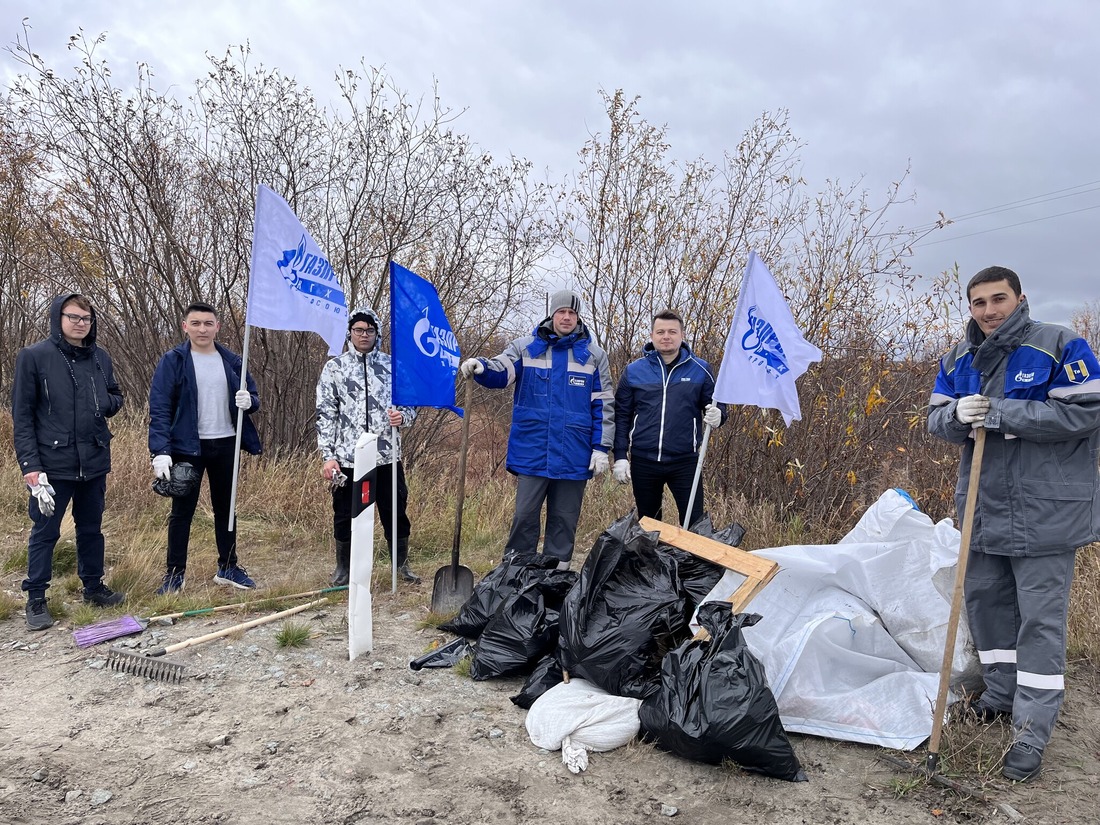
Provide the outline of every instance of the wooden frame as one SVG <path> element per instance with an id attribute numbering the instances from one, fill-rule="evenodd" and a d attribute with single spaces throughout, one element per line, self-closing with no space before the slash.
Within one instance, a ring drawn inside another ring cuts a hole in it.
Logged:
<path id="1" fill-rule="evenodd" d="M 728 599 L 732 606 L 732 613 L 742 613 L 748 604 L 772 579 L 779 572 L 779 565 L 775 562 L 752 554 L 740 549 L 688 531 L 678 526 L 667 524 L 648 517 L 642 517 L 639 522 L 642 528 L 648 531 L 659 533 L 661 541 L 743 575 L 747 578 Z M 705 630 L 700 630 L 695 639 L 708 637 Z"/>

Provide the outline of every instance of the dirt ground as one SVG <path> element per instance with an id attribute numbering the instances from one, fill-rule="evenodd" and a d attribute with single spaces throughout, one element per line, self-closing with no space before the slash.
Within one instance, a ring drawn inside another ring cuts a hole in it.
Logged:
<path id="1" fill-rule="evenodd" d="M 418 627 L 430 601 L 431 584 L 425 579 L 421 609 L 384 592 L 375 596 L 374 651 L 348 662 L 344 604 L 336 603 L 297 616 L 315 630 L 308 647 L 287 650 L 276 645 L 277 622 L 171 655 L 186 667 L 181 685 L 150 680 L 105 668 L 108 643 L 81 651 L 64 620 L 42 634 L 27 632 L 21 613 L 0 623 L 0 821 L 7 823 L 235 823 L 527 823 L 736 823 L 868 823 L 991 822 L 1096 823 L 1100 788 L 1100 692 L 1095 672 L 1078 667 L 1070 674 L 1068 699 L 1040 781 L 1025 785 L 971 776 L 967 781 L 986 801 L 927 783 L 881 758 L 881 749 L 795 735 L 790 737 L 810 781 L 793 783 L 686 761 L 639 743 L 592 757 L 587 772 L 573 776 L 557 754 L 533 747 L 524 728 L 525 713 L 508 699 L 522 687 L 520 678 L 477 683 L 447 670 L 412 671 L 408 665 L 442 634 Z M 148 630 L 132 639 L 169 645 L 243 620 L 219 613 Z M 1005 733 L 976 727 L 951 732 L 951 741 L 988 739 L 994 749 Z M 921 765 L 925 753 L 891 754 Z"/>

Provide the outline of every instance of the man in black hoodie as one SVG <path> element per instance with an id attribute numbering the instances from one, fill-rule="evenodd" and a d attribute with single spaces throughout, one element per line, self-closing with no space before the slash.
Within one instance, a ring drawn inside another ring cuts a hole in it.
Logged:
<path id="1" fill-rule="evenodd" d="M 112 437 L 106 421 L 120 410 L 124 400 L 113 374 L 112 362 L 107 352 L 96 345 L 96 314 L 89 301 L 80 294 L 68 294 L 57 297 L 50 307 L 50 338 L 20 350 L 17 356 L 12 398 L 15 450 L 25 482 L 33 490 L 28 507 L 32 525 L 28 546 L 28 574 L 21 587 L 28 595 L 26 618 L 30 630 L 45 630 L 53 624 L 44 597 L 52 576 L 52 554 L 60 533 L 61 521 L 71 501 L 76 529 L 77 564 L 85 602 L 103 607 L 120 604 L 126 597 L 104 585 L 104 538 L 101 527 L 105 502 L 106 476 L 111 470 L 110 441 Z M 52 489 L 52 496 L 41 496 L 43 489 Z"/>

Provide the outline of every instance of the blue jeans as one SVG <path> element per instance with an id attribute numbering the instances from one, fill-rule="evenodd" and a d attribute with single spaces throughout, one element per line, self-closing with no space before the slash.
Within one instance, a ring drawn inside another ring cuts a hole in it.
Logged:
<path id="1" fill-rule="evenodd" d="M 32 524 L 28 545 L 27 577 L 22 584 L 22 589 L 32 598 L 43 598 L 52 578 L 53 551 L 60 536 L 61 522 L 70 503 L 76 528 L 76 541 L 78 574 L 86 589 L 99 583 L 103 577 L 105 545 L 102 529 L 102 517 L 105 507 L 106 475 L 82 481 L 49 479 L 54 490 L 55 510 L 51 517 L 42 516 L 36 497 L 30 496 L 28 511 Z"/>

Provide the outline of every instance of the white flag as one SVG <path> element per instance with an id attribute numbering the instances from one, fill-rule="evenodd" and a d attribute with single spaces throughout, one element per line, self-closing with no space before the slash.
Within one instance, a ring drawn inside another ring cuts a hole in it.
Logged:
<path id="1" fill-rule="evenodd" d="M 347 333 L 347 312 L 346 299 L 329 262 L 284 199 L 264 185 L 259 185 L 257 193 L 246 323 L 268 329 L 316 332 L 329 344 L 329 355 L 340 355 Z"/>
<path id="2" fill-rule="evenodd" d="M 736 309 L 713 394 L 716 401 L 732 404 L 743 404 L 780 410 L 787 426 L 801 418 L 796 382 L 812 362 L 821 360 L 822 352 L 804 339 L 774 278 L 755 252 L 750 252 Z"/>

